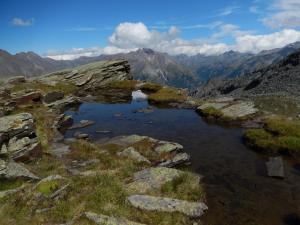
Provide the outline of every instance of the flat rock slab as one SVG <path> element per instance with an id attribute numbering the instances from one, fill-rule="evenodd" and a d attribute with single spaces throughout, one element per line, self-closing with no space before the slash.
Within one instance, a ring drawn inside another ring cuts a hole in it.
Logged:
<path id="1" fill-rule="evenodd" d="M 34 127 L 34 121 L 33 116 L 29 113 L 21 113 L 19 114 L 2 117 L 0 119 L 0 125 L 1 123 L 0 130 L 0 134 L 6 134 L 8 139 L 9 139 L 15 136 L 19 136 L 22 137 L 30 135 L 35 131 L 33 131 Z"/>
<path id="2" fill-rule="evenodd" d="M 85 214 L 84 212 L 85 217 L 97 224 L 106 225 L 145 225 L 140 223 L 139 223 L 127 220 L 127 219 L 115 217 L 110 217 L 102 214 L 98 214 L 90 212 L 86 212 Z"/>
<path id="3" fill-rule="evenodd" d="M 85 120 L 81 120 L 80 122 L 75 124 L 67 129 L 71 129 L 69 130 L 73 129 L 77 129 L 82 128 L 93 125 L 94 123 L 95 125 L 95 121 Z"/>
<path id="4" fill-rule="evenodd" d="M 274 158 L 269 158 L 269 160 L 270 161 L 266 162 L 267 172 L 268 176 L 273 177 L 283 178 L 285 177 L 284 172 L 284 164 L 282 158 L 283 157 L 272 157 Z"/>
<path id="5" fill-rule="evenodd" d="M 145 162 L 150 164 L 151 162 L 145 157 L 138 152 L 132 147 L 129 147 L 123 150 L 123 151 L 118 153 L 119 156 L 123 157 L 127 157 L 135 160 L 139 162 Z"/>
<path id="6" fill-rule="evenodd" d="M 225 107 L 226 106 L 228 106 L 228 103 L 217 102 L 215 103 L 205 103 L 197 108 L 199 111 L 200 109 L 200 111 L 211 107 L 217 109 L 221 109 Z"/>
<path id="7" fill-rule="evenodd" d="M 30 171 L 20 164 L 11 161 L 7 163 L 2 160 L 0 160 L 0 177 L 11 178 L 23 178 L 33 179 L 35 180 L 40 178 L 38 177 L 32 173 Z"/>
<path id="8" fill-rule="evenodd" d="M 160 141 L 159 140 L 158 145 L 155 149 L 156 152 L 161 153 L 167 153 L 177 151 L 179 151 L 183 149 L 183 146 L 177 143 L 170 142 L 164 141 Z"/>
<path id="9" fill-rule="evenodd" d="M 247 116 L 252 115 L 258 112 L 259 111 L 255 108 L 254 103 L 250 102 L 241 102 L 230 106 L 223 109 L 222 110 L 222 111 L 225 117 L 226 116 L 233 118 L 239 118 Z"/>
<path id="10" fill-rule="evenodd" d="M 174 156 L 174 157 L 167 160 L 158 164 L 158 166 L 163 167 L 174 167 L 181 164 L 185 163 L 189 163 L 190 161 L 190 155 L 184 152 L 180 153 L 179 153 Z"/>
<path id="11" fill-rule="evenodd" d="M 128 190 L 139 193 L 145 193 L 150 190 L 154 189 L 158 189 L 163 185 L 168 182 L 173 180 L 183 174 L 183 172 L 179 170 L 175 169 L 168 168 L 162 167 L 151 167 L 153 168 L 146 169 L 135 173 L 133 179 L 134 181 L 127 186 Z"/>
<path id="12" fill-rule="evenodd" d="M 128 197 L 128 199 L 129 203 L 133 206 L 139 209 L 152 211 L 171 212 L 179 212 L 184 214 L 192 218 L 196 218 L 201 217 L 208 208 L 203 202 L 190 202 L 182 200 L 167 198 L 150 196 L 148 195 L 132 195 Z"/>

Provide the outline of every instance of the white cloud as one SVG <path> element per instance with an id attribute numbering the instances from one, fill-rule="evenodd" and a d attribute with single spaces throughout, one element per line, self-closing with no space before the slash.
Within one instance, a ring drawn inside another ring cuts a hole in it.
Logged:
<path id="1" fill-rule="evenodd" d="M 292 43 L 299 41 L 300 41 L 300 32 L 295 30 L 290 29 L 286 29 L 279 32 L 277 32 L 265 35 L 248 35 L 240 36 L 236 38 L 236 43 L 234 49 L 234 50 L 242 52 L 250 52 L 257 53 L 263 50 L 270 50 L 276 48 L 280 48 Z"/>
<path id="2" fill-rule="evenodd" d="M 286 45 L 300 40 L 300 32 L 292 29 L 287 29 L 269 34 L 263 35 L 257 35 L 250 31 L 242 31 L 239 27 L 232 24 L 224 24 L 218 27 L 216 32 L 209 38 L 202 38 L 191 40 L 185 40 L 180 37 L 180 30 L 174 26 L 170 27 L 168 31 L 163 32 L 159 32 L 156 30 L 149 30 L 147 26 L 141 22 L 137 23 L 130 23 L 126 22 L 118 25 L 113 33 L 109 38 L 109 45 L 103 48 L 99 47 L 87 48 L 75 48 L 68 51 L 59 52 L 48 52 L 47 56 L 54 59 L 74 59 L 83 56 L 95 56 L 103 54 L 108 54 L 125 53 L 136 50 L 140 48 L 150 48 L 157 51 L 168 53 L 172 55 L 183 54 L 191 55 L 200 54 L 210 55 L 217 54 L 221 54 L 227 51 L 232 50 L 243 52 L 248 52 L 257 53 L 263 50 L 267 50 L 282 47 Z M 220 40 L 226 37 L 231 37 L 233 40 L 233 44 L 229 45 L 221 42 Z"/>
<path id="3" fill-rule="evenodd" d="M 33 25 L 35 20 L 33 19 L 35 18 L 27 19 L 17 18 L 13 18 L 11 22 L 13 24 L 11 25 L 18 26 L 29 26 Z"/>
<path id="4" fill-rule="evenodd" d="M 271 13 L 266 17 L 262 19 L 262 21 L 265 25 L 270 27 L 273 28 L 277 28 L 286 27 L 284 28 L 291 27 L 296 27 L 300 26 L 300 1 L 298 0 L 275 0 L 271 8 Z"/>

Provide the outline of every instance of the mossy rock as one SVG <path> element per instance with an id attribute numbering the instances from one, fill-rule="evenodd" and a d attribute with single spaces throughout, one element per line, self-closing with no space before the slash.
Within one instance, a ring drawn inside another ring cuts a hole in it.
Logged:
<path id="1" fill-rule="evenodd" d="M 135 90 L 136 86 L 138 82 L 139 81 L 133 80 L 123 80 L 121 81 L 115 81 L 108 84 L 108 87 L 114 89 L 130 90 L 132 90 L 130 91 Z"/>
<path id="2" fill-rule="evenodd" d="M 143 84 L 140 89 L 143 91 L 150 93 L 153 93 L 159 91 L 162 87 L 161 85 L 154 83 L 146 82 L 148 83 Z"/>
<path id="3" fill-rule="evenodd" d="M 163 88 L 162 88 L 156 92 L 148 96 L 149 101 L 151 101 L 155 103 L 167 103 L 180 102 L 184 102 L 187 98 L 187 97 L 186 93 L 182 90 L 181 90 L 174 88 L 169 87 L 165 87 Z"/>
<path id="4" fill-rule="evenodd" d="M 46 196 L 49 196 L 57 190 L 59 189 L 59 181 L 55 180 L 51 180 L 53 181 L 45 181 L 40 183 L 37 187 L 37 191 Z"/>
<path id="5" fill-rule="evenodd" d="M 244 133 L 244 137 L 248 145 L 255 148 L 259 150 L 263 150 L 268 152 L 277 153 L 287 153 L 293 156 L 300 157 L 300 137 L 299 133 L 300 129 L 299 122 L 297 121 L 292 121 L 282 118 L 278 118 L 272 117 L 274 118 L 269 118 L 265 120 L 265 124 L 264 128 L 258 129 L 252 129 L 248 130 Z"/>

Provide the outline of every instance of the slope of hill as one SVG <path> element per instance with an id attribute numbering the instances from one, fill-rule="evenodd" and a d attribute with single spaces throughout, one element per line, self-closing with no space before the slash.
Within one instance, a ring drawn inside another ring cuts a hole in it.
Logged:
<path id="1" fill-rule="evenodd" d="M 243 75 L 233 79 L 225 79 L 219 78 L 213 79 L 208 82 L 204 85 L 199 88 L 196 95 L 200 97 L 213 97 L 221 95 L 240 96 L 250 96 L 275 94 L 288 95 L 300 97 L 300 50 L 298 50 L 287 57 L 279 62 L 267 67 L 248 74 Z"/>

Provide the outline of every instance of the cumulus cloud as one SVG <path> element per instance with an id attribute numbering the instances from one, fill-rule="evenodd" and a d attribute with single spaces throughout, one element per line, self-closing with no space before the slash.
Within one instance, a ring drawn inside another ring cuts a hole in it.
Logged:
<path id="1" fill-rule="evenodd" d="M 11 22 L 12 25 L 17 26 L 29 26 L 33 25 L 35 20 L 34 19 L 34 18 L 27 19 L 17 18 L 13 18 Z"/>
<path id="2" fill-rule="evenodd" d="M 257 53 L 263 50 L 267 50 L 282 47 L 286 45 L 300 40 L 300 32 L 292 29 L 287 29 L 269 34 L 263 35 L 259 35 L 255 34 L 251 31 L 247 31 L 241 30 L 238 26 L 231 24 L 223 24 L 218 27 L 216 32 L 211 37 L 202 39 L 187 40 L 180 38 L 180 31 L 177 27 L 171 26 L 166 32 L 160 32 L 156 30 L 149 30 L 147 26 L 141 22 L 137 23 L 130 23 L 126 22 L 118 25 L 113 33 L 108 39 L 109 45 L 103 48 L 101 47 L 85 48 L 75 48 L 68 51 L 58 52 L 53 51 L 48 53 L 47 56 L 54 59 L 60 59 L 64 60 L 77 58 L 81 56 L 95 56 L 103 54 L 108 54 L 125 53 L 134 51 L 140 48 L 150 48 L 157 51 L 168 53 L 172 55 L 185 54 L 190 55 L 201 54 L 210 55 L 221 54 L 227 51 L 232 50 L 243 52 L 248 52 Z M 233 44 L 230 45 L 220 42 L 221 38 L 230 37 L 233 39 Z"/>
<path id="3" fill-rule="evenodd" d="M 266 17 L 262 19 L 263 23 L 267 26 L 272 27 L 270 28 L 292 27 L 296 27 L 300 26 L 300 1 L 298 0 L 275 0 L 272 5 L 271 10 L 272 12 Z"/>

